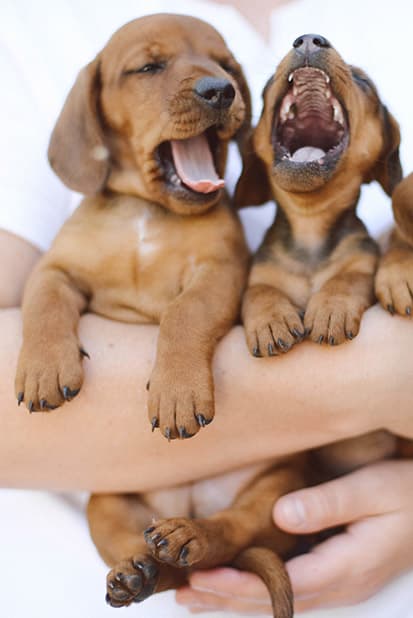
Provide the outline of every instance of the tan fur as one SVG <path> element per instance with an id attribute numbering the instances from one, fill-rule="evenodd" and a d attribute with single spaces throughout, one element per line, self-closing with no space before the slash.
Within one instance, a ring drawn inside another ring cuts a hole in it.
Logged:
<path id="1" fill-rule="evenodd" d="M 413 312 L 413 174 L 409 174 L 397 187 L 392 198 L 393 210 L 397 226 L 393 231 L 387 249 L 381 259 L 375 282 L 375 288 L 377 296 L 382 306 L 392 314 L 396 313 L 400 315 L 410 317 Z"/>

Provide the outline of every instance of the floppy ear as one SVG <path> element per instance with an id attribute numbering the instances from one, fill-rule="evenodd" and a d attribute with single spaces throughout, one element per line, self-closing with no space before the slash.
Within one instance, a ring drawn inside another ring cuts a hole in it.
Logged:
<path id="1" fill-rule="evenodd" d="M 253 138 L 253 132 L 251 129 L 240 148 L 243 166 L 241 175 L 237 183 L 234 196 L 234 203 L 239 208 L 262 204 L 272 199 L 272 192 L 268 177 L 265 163 L 259 158 L 254 149 Z"/>
<path id="2" fill-rule="evenodd" d="M 406 240 L 409 244 L 413 245 L 413 173 L 411 173 L 397 186 L 392 197 L 392 205 L 395 219 L 398 225 L 399 230 L 404 240 Z"/>
<path id="3" fill-rule="evenodd" d="M 247 82 L 240 66 L 239 65 L 236 80 L 245 104 L 245 119 L 235 137 L 242 160 L 242 170 L 241 175 L 237 183 L 233 199 L 235 206 L 239 207 L 263 204 L 271 198 L 265 167 L 254 151 L 253 144 L 253 134 L 251 124 L 251 97 Z"/>
<path id="4" fill-rule="evenodd" d="M 384 191 L 391 196 L 396 186 L 402 179 L 402 169 L 399 156 L 400 134 L 399 126 L 397 122 L 384 105 L 382 106 L 383 122 L 383 130 L 384 142 L 382 151 L 379 159 L 368 180 L 369 183 L 372 180 L 377 180 L 381 185 Z"/>
<path id="5" fill-rule="evenodd" d="M 69 188 L 84 194 L 94 194 L 103 188 L 109 173 L 109 152 L 105 146 L 98 105 L 100 86 L 99 59 L 95 60 L 82 69 L 69 93 L 51 136 L 48 152 L 49 162 L 56 173 Z"/>

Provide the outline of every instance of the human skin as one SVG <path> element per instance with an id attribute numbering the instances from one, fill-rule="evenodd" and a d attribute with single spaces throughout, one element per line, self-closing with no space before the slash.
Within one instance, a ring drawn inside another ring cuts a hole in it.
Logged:
<path id="1" fill-rule="evenodd" d="M 13 389 L 14 374 L 21 338 L 21 316 L 18 308 L 0 311 L 0 335 L 2 343 L 0 351 L 0 403 L 2 430 L 0 437 L 0 485 L 5 486 L 70 490 L 82 488 L 97 492 L 116 491 L 142 491 L 187 482 L 248 464 L 382 428 L 413 437 L 413 419 L 410 414 L 411 356 L 413 333 L 403 318 L 390 318 L 380 307 L 373 307 L 364 317 L 360 335 L 350 343 L 333 348 L 303 343 L 283 358 L 255 359 L 248 354 L 241 327 L 234 328 L 218 346 L 214 360 L 217 413 L 213 423 L 191 440 L 167 442 L 159 435 L 151 433 L 146 414 L 146 384 L 152 368 L 158 329 L 154 326 L 123 324 L 88 314 L 81 319 L 80 338 L 91 359 L 85 359 L 85 381 L 81 392 L 72 402 L 53 412 L 29 414 L 23 406 L 17 407 Z M 17 238 L 8 237 L 10 264 L 2 263 L 2 272 L 18 271 L 24 252 L 20 240 L 17 254 L 11 249 Z M 244 440 L 253 433 L 255 440 Z M 16 298 L 22 290 L 15 290 Z"/>

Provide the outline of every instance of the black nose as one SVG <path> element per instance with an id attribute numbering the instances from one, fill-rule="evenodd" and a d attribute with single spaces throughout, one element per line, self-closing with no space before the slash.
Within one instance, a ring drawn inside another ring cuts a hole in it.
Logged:
<path id="1" fill-rule="evenodd" d="M 216 109 L 226 109 L 230 107 L 235 97 L 235 90 L 231 83 L 227 80 L 222 78 L 204 77 L 197 81 L 194 88 L 195 93 L 206 103 L 210 106 Z"/>
<path id="2" fill-rule="evenodd" d="M 314 34 L 307 34 L 299 37 L 293 42 L 293 47 L 301 53 L 308 55 L 320 51 L 320 48 L 330 48 L 331 46 L 330 42 L 324 37 L 320 35 Z"/>

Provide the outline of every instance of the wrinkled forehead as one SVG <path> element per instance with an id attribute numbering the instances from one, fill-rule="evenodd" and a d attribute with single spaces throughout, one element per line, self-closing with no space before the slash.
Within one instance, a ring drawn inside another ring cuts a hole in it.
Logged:
<path id="1" fill-rule="evenodd" d="M 230 54 L 225 42 L 219 33 L 210 25 L 196 18 L 186 16 L 170 14 L 160 14 L 143 17 L 130 22 L 118 30 L 109 41 L 101 53 L 103 70 L 109 71 L 120 70 L 125 66 L 136 61 L 148 62 L 154 59 L 167 59 L 184 54 L 200 54 L 215 57 Z"/>

